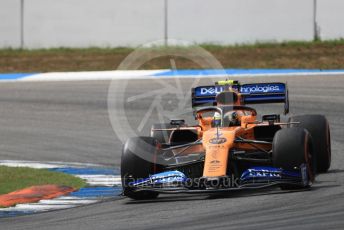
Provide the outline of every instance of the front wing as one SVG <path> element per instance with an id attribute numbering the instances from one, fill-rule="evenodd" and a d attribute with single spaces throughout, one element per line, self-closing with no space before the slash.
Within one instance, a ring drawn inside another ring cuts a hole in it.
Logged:
<path id="1" fill-rule="evenodd" d="M 240 178 L 229 177 L 211 178 L 199 178 L 191 179 L 186 177 L 182 172 L 174 170 L 160 173 L 152 175 L 148 178 L 129 182 L 128 184 L 132 189 L 134 191 L 153 191 L 161 193 L 219 193 L 242 190 L 257 189 L 261 189 L 269 187 L 284 185 L 290 185 L 302 188 L 306 188 L 310 186 L 310 181 L 307 175 L 307 170 L 306 165 L 301 165 L 299 169 L 291 171 L 270 167 L 256 167 L 250 168 L 243 172 Z"/>

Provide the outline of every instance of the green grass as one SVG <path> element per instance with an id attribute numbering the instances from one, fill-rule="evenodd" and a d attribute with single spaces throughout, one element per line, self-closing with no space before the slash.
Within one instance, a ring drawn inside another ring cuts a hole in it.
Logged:
<path id="1" fill-rule="evenodd" d="M 72 187 L 76 189 L 86 186 L 86 182 L 79 178 L 66 174 L 58 172 L 54 172 L 44 169 L 35 169 L 23 167 L 12 167 L 0 166 L 0 194 L 6 194 L 10 192 L 26 188 L 31 186 L 52 184 Z"/>
<path id="2" fill-rule="evenodd" d="M 222 65 L 225 68 L 298 68 L 321 69 L 344 69 L 344 40 L 334 40 L 332 41 L 323 41 L 305 42 L 295 41 L 279 43 L 258 43 L 251 45 L 239 45 L 223 46 L 211 44 L 200 44 L 199 46 L 210 52 Z M 65 48 L 24 50 L 18 49 L 4 49 L 0 50 L 0 73 L 33 72 L 74 71 L 92 71 L 115 70 L 124 59 L 136 49 L 130 47 L 104 48 L 90 47 L 92 48 Z M 174 58 L 178 69 L 210 68 L 210 66 L 199 66 L 195 63 L 185 58 L 166 56 L 146 62 L 140 69 L 158 69 L 171 68 L 170 58 Z M 171 49 L 180 49 L 192 51 L 192 47 L 175 46 L 171 47 L 159 47 L 144 48 L 153 55 Z"/>
<path id="3" fill-rule="evenodd" d="M 337 39 L 339 40 L 315 41 L 292 41 L 276 43 L 270 42 L 258 42 L 254 44 L 246 44 L 226 45 L 228 46 L 209 44 L 204 44 L 200 45 L 204 48 L 209 49 L 234 48 L 249 48 L 253 49 L 258 48 L 268 48 L 289 47 L 305 47 L 324 46 L 331 47 L 340 45 L 344 45 L 344 39 Z"/>

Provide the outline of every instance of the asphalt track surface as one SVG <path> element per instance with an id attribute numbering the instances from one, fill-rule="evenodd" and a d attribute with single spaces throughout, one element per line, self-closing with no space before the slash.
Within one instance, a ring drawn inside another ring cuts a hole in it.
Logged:
<path id="1" fill-rule="evenodd" d="M 329 172 L 318 176 L 311 191 L 283 192 L 278 189 L 269 189 L 257 192 L 238 192 L 222 196 L 190 195 L 164 195 L 153 201 L 137 202 L 124 198 L 79 208 L 11 218 L 0 219 L 0 229 L 42 229 L 52 230 L 59 229 L 81 229 L 85 230 L 102 229 L 220 229 L 344 229 L 344 146 L 343 142 L 344 132 L 344 76 L 308 77 L 281 77 L 257 78 L 253 81 L 287 81 L 290 89 L 291 114 L 317 113 L 326 115 L 330 122 L 332 134 L 332 165 Z M 0 83 L 0 159 L 81 162 L 96 163 L 119 168 L 121 149 L 121 143 L 113 131 L 108 117 L 107 102 L 108 81 L 86 82 L 13 83 Z M 161 87 L 161 81 L 136 80 L 126 92 L 130 96 L 146 92 Z M 136 106 L 128 107 L 128 119 L 135 128 L 152 101 L 144 98 Z M 187 89 L 191 80 L 184 79 L 181 84 Z M 175 80 L 169 80 L 165 82 L 173 84 Z M 173 106 L 173 101 L 164 103 Z M 243 81 L 252 81 L 246 77 Z M 148 131 L 146 126 L 143 131 Z"/>

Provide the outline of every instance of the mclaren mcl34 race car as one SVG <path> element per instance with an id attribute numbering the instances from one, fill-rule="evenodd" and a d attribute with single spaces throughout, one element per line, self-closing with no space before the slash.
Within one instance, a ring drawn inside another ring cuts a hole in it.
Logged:
<path id="1" fill-rule="evenodd" d="M 300 189 L 309 188 L 314 181 L 316 174 L 328 171 L 331 161 L 331 145 L 329 123 L 323 115 L 300 115 L 290 117 L 287 122 L 281 122 L 279 114 L 267 114 L 258 119 L 256 110 L 247 105 L 265 103 L 283 103 L 285 116 L 289 111 L 289 105 L 287 84 L 281 83 L 271 83 L 241 84 L 237 81 L 227 80 L 218 82 L 211 86 L 201 86 L 191 89 L 192 105 L 197 125 L 191 126 L 186 125 L 184 120 L 179 119 L 171 120 L 170 123 L 153 125 L 150 136 L 144 137 L 134 137 L 127 140 L 123 147 L 121 162 L 121 175 L 123 190 L 123 195 L 135 199 L 154 199 L 161 193 L 222 193 L 245 189 L 255 189 L 276 186 L 282 189 Z"/>

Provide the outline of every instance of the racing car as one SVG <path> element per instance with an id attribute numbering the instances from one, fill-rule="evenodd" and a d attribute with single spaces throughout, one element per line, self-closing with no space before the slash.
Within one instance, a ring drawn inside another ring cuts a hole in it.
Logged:
<path id="1" fill-rule="evenodd" d="M 211 85 L 194 87 L 191 91 L 193 114 L 197 122 L 197 125 L 187 125 L 183 119 L 172 119 L 170 123 L 153 125 L 150 136 L 129 138 L 124 145 L 121 160 L 121 176 L 124 195 L 133 199 L 154 199 L 161 193 L 224 193 L 236 190 L 265 188 L 271 186 L 276 186 L 282 189 L 305 189 L 311 186 L 317 174 L 327 172 L 331 163 L 331 145 L 329 124 L 324 115 L 302 115 L 292 116 L 285 122 L 281 122 L 280 114 L 263 114 L 258 121 L 257 110 L 248 106 L 252 104 L 284 103 L 284 115 L 289 114 L 289 101 L 287 84 L 278 82 L 266 83 L 242 84 L 238 81 L 232 80 L 223 80 Z"/>

